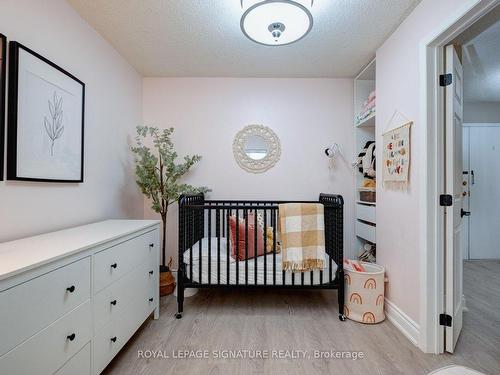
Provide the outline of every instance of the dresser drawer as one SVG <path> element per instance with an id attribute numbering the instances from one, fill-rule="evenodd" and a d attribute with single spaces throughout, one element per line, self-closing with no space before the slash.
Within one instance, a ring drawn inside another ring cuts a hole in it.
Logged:
<path id="1" fill-rule="evenodd" d="M 356 235 L 370 242 L 375 243 L 376 243 L 376 227 L 359 221 L 357 221 L 356 224 Z"/>
<path id="2" fill-rule="evenodd" d="M 149 258 L 152 266 L 156 265 L 158 268 L 160 261 L 159 254 L 160 250 L 160 246 L 159 242 L 160 240 L 159 233 L 158 229 L 148 233 L 148 243 L 153 244 L 153 246 L 149 248 Z"/>
<path id="3" fill-rule="evenodd" d="M 6 290 L 0 293 L 0 356 L 4 354 L 55 321 L 62 316 L 90 298 L 90 258 L 88 257 L 65 266 Z"/>
<path id="4" fill-rule="evenodd" d="M 90 301 L 87 301 L 28 340 L 0 358 L 0 374 L 32 375 L 35 374 L 39 375 L 52 374 L 62 367 L 66 362 L 83 348 L 91 340 L 91 310 Z"/>
<path id="5" fill-rule="evenodd" d="M 94 374 L 100 374 L 104 369 L 151 313 L 155 306 L 155 302 L 150 302 L 142 296 L 135 296 L 137 297 L 133 304 L 119 315 L 97 331 L 93 341 L 93 352 Z"/>
<path id="6" fill-rule="evenodd" d="M 118 318 L 123 315 L 126 311 L 135 308 L 134 304 L 141 300 L 152 298 L 156 299 L 156 295 L 153 293 L 158 287 L 157 278 L 158 266 L 151 266 L 147 261 L 137 268 L 101 291 L 94 297 L 94 322 L 95 332 L 98 333 L 101 327 L 110 323 L 110 321 Z"/>
<path id="7" fill-rule="evenodd" d="M 376 223 L 376 207 L 372 205 L 368 205 L 357 203 L 356 206 L 356 215 L 357 219 L 363 220 L 372 223 Z"/>
<path id="8" fill-rule="evenodd" d="M 91 375 L 91 344 L 89 343 L 86 345 L 61 368 L 54 375 Z"/>
<path id="9" fill-rule="evenodd" d="M 155 230 L 129 240 L 100 252 L 95 255 L 94 262 L 94 293 L 97 293 L 110 284 L 126 274 L 139 265 L 147 261 L 157 250 L 158 244 L 152 232 L 157 234 L 158 230 Z"/>

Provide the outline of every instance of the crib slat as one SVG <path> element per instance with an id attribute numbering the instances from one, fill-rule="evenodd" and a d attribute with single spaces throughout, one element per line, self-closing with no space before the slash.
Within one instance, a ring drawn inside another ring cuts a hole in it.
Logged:
<path id="1" fill-rule="evenodd" d="M 190 227 L 191 235 L 190 258 L 190 277 L 191 283 L 193 280 L 193 254 L 194 234 L 194 214 L 193 210 L 190 210 L 191 215 L 190 216 Z"/>
<path id="2" fill-rule="evenodd" d="M 272 215 L 273 235 L 273 285 L 276 285 L 276 252 L 277 246 L 276 229 L 277 223 L 276 221 L 277 217 L 277 213 L 275 209 L 272 211 Z"/>
<path id="3" fill-rule="evenodd" d="M 240 284 L 239 283 L 239 242 L 240 229 L 239 220 L 239 210 L 236 210 L 236 245 L 235 243 L 236 248 L 235 252 L 236 260 L 236 285 Z"/>
<path id="4" fill-rule="evenodd" d="M 254 284 L 257 285 L 257 276 L 258 272 L 257 265 L 257 257 L 256 257 L 258 253 L 257 250 L 257 231 L 258 226 L 257 217 L 257 208 L 255 208 L 254 215 Z"/>
<path id="5" fill-rule="evenodd" d="M 331 283 L 333 281 L 332 278 L 332 259 L 327 253 L 327 255 L 329 259 L 329 282 Z"/>
<path id="6" fill-rule="evenodd" d="M 222 218 L 223 222 L 222 225 L 223 237 L 228 237 L 230 236 L 226 235 L 225 230 L 226 232 L 226 211 L 227 210 L 223 209 L 223 220 Z"/>
<path id="7" fill-rule="evenodd" d="M 203 236 L 198 240 L 199 264 L 199 283 L 203 284 L 202 273 L 202 242 Z"/>
<path id="8" fill-rule="evenodd" d="M 228 234 L 227 238 L 227 247 L 226 245 L 227 251 L 227 256 L 226 260 L 227 272 L 226 276 L 227 280 L 226 279 L 226 284 L 229 285 L 230 281 L 230 237 L 229 232 L 230 234 L 229 225 L 229 220 L 230 210 L 226 210 L 226 233 Z"/>
<path id="9" fill-rule="evenodd" d="M 208 209 L 208 256 L 208 284 L 211 284 L 211 235 L 212 237 L 211 228 L 211 209 Z"/>
<path id="10" fill-rule="evenodd" d="M 220 285 L 220 250 L 221 252 L 220 245 L 221 240 L 220 237 L 220 219 L 221 221 L 220 214 L 220 209 L 216 208 L 216 224 L 217 244 L 217 284 Z"/>
<path id="11" fill-rule="evenodd" d="M 263 217 L 264 223 L 264 285 L 267 285 L 267 210 L 268 209 L 264 208 L 264 219 Z"/>
<path id="12" fill-rule="evenodd" d="M 248 285 L 248 210 L 245 209 L 244 213 L 245 221 L 245 285 Z"/>

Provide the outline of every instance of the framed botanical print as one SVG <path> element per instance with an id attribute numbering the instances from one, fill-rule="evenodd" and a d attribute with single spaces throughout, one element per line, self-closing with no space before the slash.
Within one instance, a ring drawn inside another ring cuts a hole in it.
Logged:
<path id="1" fill-rule="evenodd" d="M 16 42 L 10 42 L 9 49 L 9 103 L 8 126 L 7 179 L 14 180 L 56 182 L 83 182 L 85 85 L 79 79 L 39 54 Z"/>
<path id="2" fill-rule="evenodd" d="M 6 37 L 2 34 L 0 34 L 0 181 L 4 180 L 4 155 L 5 133 L 5 93 L 6 71 L 6 51 L 7 41 Z"/>

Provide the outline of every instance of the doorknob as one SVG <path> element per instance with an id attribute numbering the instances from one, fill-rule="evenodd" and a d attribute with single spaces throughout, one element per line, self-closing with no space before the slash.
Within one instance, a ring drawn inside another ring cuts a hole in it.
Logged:
<path id="1" fill-rule="evenodd" d="M 467 211 L 464 211 L 462 207 L 460 215 L 462 216 L 460 217 L 469 216 L 471 215 L 471 212 Z"/>

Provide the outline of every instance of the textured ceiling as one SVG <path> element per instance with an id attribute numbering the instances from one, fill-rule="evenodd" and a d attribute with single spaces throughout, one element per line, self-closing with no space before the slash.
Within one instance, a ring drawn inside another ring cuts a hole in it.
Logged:
<path id="1" fill-rule="evenodd" d="M 315 0 L 312 12 L 315 24 L 311 33 L 298 43 L 280 47 L 265 47 L 249 41 L 240 31 L 240 18 L 243 12 L 239 0 L 67 0 L 79 13 L 86 20 L 103 36 L 144 76 L 222 76 L 245 77 L 352 77 L 375 55 L 375 51 L 417 4 L 421 0 Z"/>
<path id="2" fill-rule="evenodd" d="M 495 10 L 482 19 L 463 34 L 458 40 L 463 47 L 464 83 L 464 100 L 467 102 L 500 102 L 500 7 L 497 7 Z"/>

